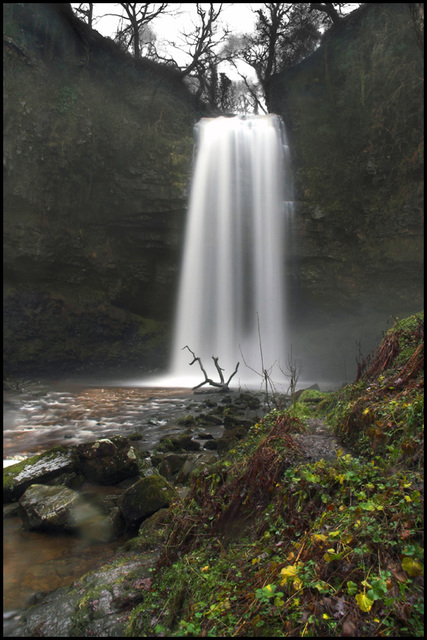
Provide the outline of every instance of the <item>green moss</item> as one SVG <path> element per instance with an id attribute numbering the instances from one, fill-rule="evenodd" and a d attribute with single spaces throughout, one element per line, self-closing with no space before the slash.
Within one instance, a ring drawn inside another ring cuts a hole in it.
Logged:
<path id="1" fill-rule="evenodd" d="M 59 445 L 52 448 L 47 451 L 37 455 L 29 457 L 22 461 L 7 467 L 3 470 L 3 491 L 12 488 L 15 477 L 21 473 L 26 468 L 34 464 L 44 460 L 48 461 L 56 457 L 61 454 L 69 454 L 69 449 L 63 446 Z"/>
<path id="2" fill-rule="evenodd" d="M 314 389 L 306 389 L 299 395 L 298 400 L 300 402 L 320 401 L 327 398 L 329 395 L 329 393 L 322 392 L 318 390 Z"/>

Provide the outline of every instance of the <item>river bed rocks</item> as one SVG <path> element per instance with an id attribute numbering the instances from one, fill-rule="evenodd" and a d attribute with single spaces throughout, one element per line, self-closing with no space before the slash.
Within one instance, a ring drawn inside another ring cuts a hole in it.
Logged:
<path id="1" fill-rule="evenodd" d="M 104 636 L 123 636 L 127 610 L 140 601 L 149 582 L 149 567 L 153 566 L 168 514 L 168 506 L 188 491 L 186 485 L 192 472 L 217 460 L 218 451 L 225 451 L 247 432 L 249 427 L 267 411 L 258 394 L 244 393 L 217 394 L 206 392 L 192 395 L 186 404 L 187 412 L 179 418 L 175 416 L 175 432 L 161 439 L 158 446 L 147 452 L 138 448 L 140 441 L 137 437 L 127 438 L 118 435 L 68 447 L 57 447 L 4 469 L 4 501 L 6 505 L 5 517 L 19 514 L 25 528 L 53 533 L 61 531 L 101 542 L 117 539 L 125 530 L 131 537 L 122 549 L 124 553 L 116 555 L 100 569 L 92 572 L 69 587 L 35 597 L 22 619 L 10 613 L 5 630 L 6 637 L 95 635 Z"/>
<path id="2" fill-rule="evenodd" d="M 3 474 L 3 502 L 9 505 L 7 514 L 20 514 L 25 528 L 32 530 L 73 532 L 103 541 L 115 540 L 125 529 L 132 529 L 160 509 L 167 507 L 179 496 L 171 482 L 183 486 L 196 468 L 206 467 L 217 458 L 217 452 L 224 452 L 245 435 L 263 409 L 261 401 L 257 394 L 245 393 L 215 394 L 207 392 L 191 396 L 185 408 L 193 411 L 175 418 L 176 425 L 172 434 L 162 437 L 152 452 L 138 450 L 139 434 L 126 438 L 118 434 L 69 447 L 58 446 L 6 468 Z M 97 493 L 96 486 L 115 487 L 110 496 Z"/>

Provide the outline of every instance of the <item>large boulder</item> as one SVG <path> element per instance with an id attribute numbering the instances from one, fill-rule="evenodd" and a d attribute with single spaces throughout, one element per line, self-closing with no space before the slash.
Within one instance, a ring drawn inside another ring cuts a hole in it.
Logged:
<path id="1" fill-rule="evenodd" d="M 77 468 L 78 459 L 73 449 L 59 446 L 39 455 L 33 456 L 21 462 L 6 468 L 3 472 L 3 501 L 7 503 L 13 502 L 19 499 L 24 493 L 27 488 L 34 483 L 44 484 L 64 476 L 64 474 L 74 474 Z"/>
<path id="2" fill-rule="evenodd" d="M 183 433 L 176 435 L 166 436 L 162 437 L 158 446 L 156 450 L 165 452 L 170 451 L 180 452 L 191 451 L 196 451 L 200 450 L 200 444 L 192 439 L 192 433 L 188 430 Z"/>
<path id="3" fill-rule="evenodd" d="M 24 525 L 27 529 L 57 532 L 77 532 L 84 538 L 99 542 L 109 542 L 120 536 L 124 530 L 124 521 L 120 511 L 116 505 L 107 510 L 103 504 L 94 502 L 78 492 L 63 486 L 53 485 L 33 484 L 28 488 L 20 499 L 20 511 Z"/>
<path id="4" fill-rule="evenodd" d="M 158 474 L 153 474 L 138 481 L 125 491 L 118 501 L 118 505 L 127 524 L 132 527 L 139 525 L 145 519 L 161 509 L 169 506 L 178 497 L 178 493 L 167 481 L 164 477 Z"/>
<path id="5" fill-rule="evenodd" d="M 128 439 L 121 436 L 114 436 L 110 438 L 105 438 L 75 446 L 79 456 L 79 466 L 81 471 L 88 481 L 98 484 L 107 485 L 114 485 L 128 478 L 138 475 L 139 469 L 135 452 Z"/>
<path id="6" fill-rule="evenodd" d="M 22 518 L 25 526 L 29 529 L 36 529 L 54 531 L 74 531 L 78 529 L 78 514 L 80 510 L 81 497 L 78 492 L 63 486 L 52 486 L 40 484 L 32 484 L 25 492 L 19 501 L 22 511 Z"/>

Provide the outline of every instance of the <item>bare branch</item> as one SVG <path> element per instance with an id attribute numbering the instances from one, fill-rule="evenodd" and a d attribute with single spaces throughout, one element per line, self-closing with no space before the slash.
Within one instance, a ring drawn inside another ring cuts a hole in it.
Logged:
<path id="1" fill-rule="evenodd" d="M 220 378 L 220 382 L 216 382 L 209 378 L 204 368 L 200 357 L 196 356 L 194 352 L 187 345 L 182 349 L 188 349 L 193 356 L 193 360 L 188 364 L 193 365 L 197 360 L 206 380 L 193 387 L 193 391 L 207 384 L 219 388 L 223 390 L 227 390 L 232 379 L 237 372 L 240 363 L 238 362 L 233 373 L 232 373 L 227 382 L 224 381 L 223 373 L 223 369 L 220 367 L 218 362 L 219 358 L 212 356 L 215 366 L 219 374 Z"/>
<path id="2" fill-rule="evenodd" d="M 161 15 L 165 15 L 169 13 L 169 3 L 118 3 L 124 10 L 125 14 L 119 15 L 115 13 L 104 14 L 111 16 L 118 17 L 129 23 L 125 27 L 121 26 L 117 31 L 115 39 L 127 48 L 133 47 L 134 55 L 137 58 L 141 57 L 141 40 L 143 32 L 154 19 Z"/>

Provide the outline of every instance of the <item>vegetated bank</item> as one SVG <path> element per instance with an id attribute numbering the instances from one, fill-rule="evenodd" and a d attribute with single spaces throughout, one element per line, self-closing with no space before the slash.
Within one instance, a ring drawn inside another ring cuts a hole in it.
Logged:
<path id="1" fill-rule="evenodd" d="M 126 635 L 133 637 L 168 636 L 423 636 L 423 459 L 423 313 L 395 323 L 371 357 L 360 366 L 357 381 L 332 394 L 305 393 L 289 411 L 274 409 L 250 429 L 248 436 L 209 469 L 193 476 L 188 497 L 171 509 L 163 551 L 142 602 L 130 611 Z M 297 437 L 306 430 L 305 419 L 296 416 L 310 413 L 328 422 L 345 447 L 351 447 L 352 455 L 339 451 L 335 461 L 320 460 L 306 464 Z M 138 537 L 130 544 L 137 550 Z"/>

